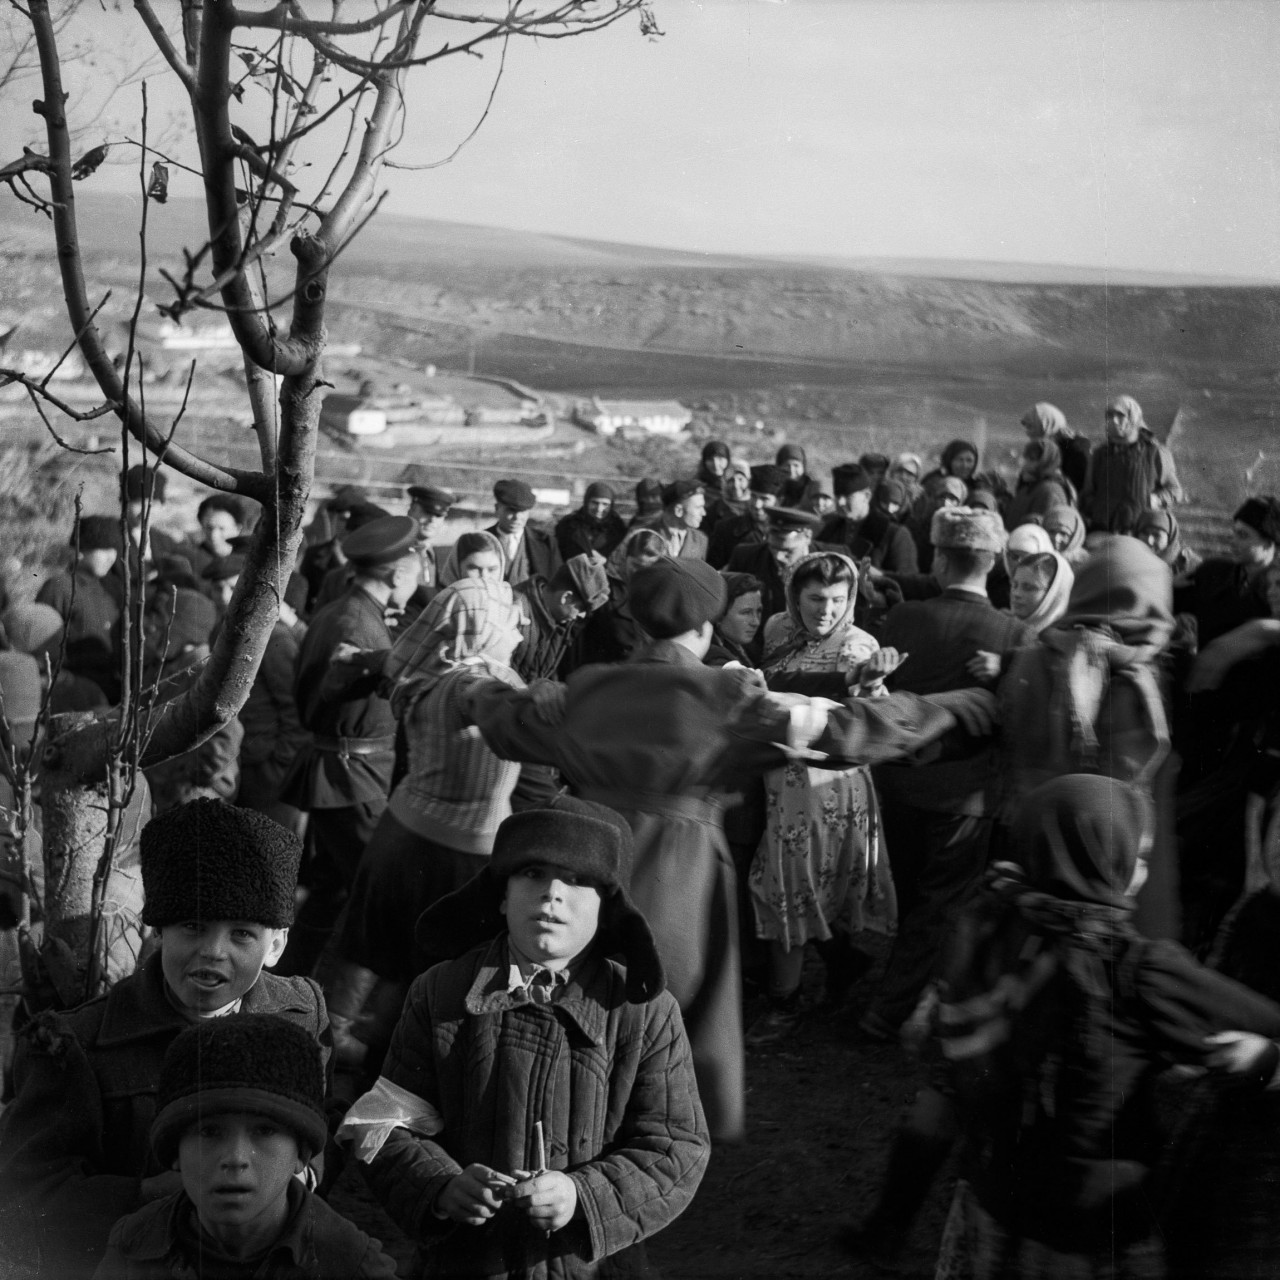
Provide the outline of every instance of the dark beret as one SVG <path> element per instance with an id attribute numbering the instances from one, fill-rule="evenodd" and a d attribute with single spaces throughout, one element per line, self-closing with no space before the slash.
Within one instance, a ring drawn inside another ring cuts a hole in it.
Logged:
<path id="1" fill-rule="evenodd" d="M 412 552 L 418 537 L 418 526 L 416 521 L 406 516 L 383 516 L 363 526 L 342 541 L 342 550 L 347 559 L 358 568 L 372 568 L 392 563 L 403 558 Z"/>
<path id="2" fill-rule="evenodd" d="M 494 500 L 517 511 L 531 510 L 536 504 L 536 498 L 531 488 L 521 480 L 506 478 L 496 482 L 493 488 Z"/>
<path id="3" fill-rule="evenodd" d="M 701 628 L 704 623 L 719 620 L 728 602 L 727 586 L 719 573 L 704 561 L 664 558 L 636 572 L 629 585 L 629 602 L 633 615 L 648 634 L 656 639 L 670 638 Z"/>
<path id="4" fill-rule="evenodd" d="M 864 470 L 884 474 L 889 470 L 890 460 L 887 455 L 873 452 L 866 452 L 859 457 L 858 463 Z"/>
<path id="5" fill-rule="evenodd" d="M 635 487 L 635 495 L 637 503 L 642 505 L 661 504 L 663 488 L 661 482 L 653 478 L 646 477 L 638 482 Z"/>

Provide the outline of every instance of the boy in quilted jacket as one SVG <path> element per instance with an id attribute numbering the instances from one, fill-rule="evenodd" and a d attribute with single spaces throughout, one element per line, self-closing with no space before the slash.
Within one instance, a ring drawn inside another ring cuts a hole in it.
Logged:
<path id="1" fill-rule="evenodd" d="M 338 1137 L 352 1139 L 374 1191 L 400 1225 L 420 1243 L 423 1275 L 563 1280 L 646 1273 L 640 1243 L 684 1211 L 701 1181 L 710 1146 L 680 1011 L 668 992 L 649 927 L 627 897 L 633 840 L 625 820 L 602 805 L 560 796 L 550 807 L 514 814 L 499 827 L 490 865 L 461 890 L 431 907 L 419 920 L 418 940 L 426 958 L 455 957 L 430 969 L 414 983 L 377 1085 L 350 1110 Z"/>

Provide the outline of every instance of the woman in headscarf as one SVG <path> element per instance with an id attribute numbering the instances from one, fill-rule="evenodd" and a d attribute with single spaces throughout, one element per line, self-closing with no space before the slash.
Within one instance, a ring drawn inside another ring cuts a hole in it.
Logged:
<path id="1" fill-rule="evenodd" d="M 1172 586 L 1168 568 L 1144 545 L 1131 538 L 1110 538 L 1077 570 L 1065 615 L 1040 634 L 1037 646 L 1016 652 L 999 687 L 1005 799 L 1001 813 L 1006 824 L 1028 792 L 1050 778 L 1067 773 L 1094 771 L 1130 784 L 1144 794 L 1158 817 L 1157 840 L 1151 854 L 1152 875 L 1141 899 L 1143 929 L 1154 936 L 1177 936 L 1177 855 L 1167 774 L 1156 779 L 1170 751 L 1168 715 L 1159 662 L 1173 635 Z"/>
<path id="2" fill-rule="evenodd" d="M 750 467 L 743 461 L 731 461 L 715 488 L 708 490 L 706 514 L 700 527 L 702 531 L 710 535 L 721 521 L 743 516 L 748 510 L 750 502 Z"/>
<path id="3" fill-rule="evenodd" d="M 1056 623 L 1066 612 L 1075 575 L 1068 562 L 1056 552 L 1050 551 L 1031 556 L 1015 568 L 1010 585 L 1010 610 L 1016 618 L 1031 628 L 1037 635 L 1046 628 Z"/>
<path id="4" fill-rule="evenodd" d="M 1033 516 L 1042 516 L 1054 506 L 1073 505 L 1076 498 L 1075 488 L 1062 472 L 1062 457 L 1058 444 L 1051 438 L 1028 441 L 1024 450 L 1016 489 L 1005 515 L 1006 529 L 1013 530 Z"/>
<path id="5" fill-rule="evenodd" d="M 1085 521 L 1076 507 L 1059 505 L 1050 508 L 1042 518 L 1043 526 L 1053 542 L 1053 548 L 1075 567 L 1089 555 L 1084 547 L 1086 535 Z"/>
<path id="6" fill-rule="evenodd" d="M 1061 452 L 1063 473 L 1078 492 L 1083 489 L 1087 476 L 1091 447 L 1087 439 L 1078 435 L 1069 427 L 1065 414 L 1050 402 L 1038 402 L 1022 416 L 1020 423 L 1030 441 L 1052 439 Z"/>
<path id="7" fill-rule="evenodd" d="M 1149 941 L 1134 926 L 1134 894 L 1142 882 L 1151 822 L 1148 802 L 1139 790 L 1106 776 L 1076 774 L 1057 778 L 1029 793 L 1012 822 L 1012 861 L 994 864 L 985 893 L 960 919 L 939 987 L 934 1023 L 968 1137 L 969 1166 L 954 1211 L 964 1225 L 949 1234 L 940 1263 L 980 1280 L 1035 1276 L 1048 1280 L 1153 1280 L 1165 1274 L 1153 1173 L 1163 1145 L 1153 1117 L 1156 1076 L 1175 1063 L 1264 1083 L 1273 1077 L 1279 1059 L 1280 1007 L 1200 965 L 1175 943 Z"/>
<path id="8" fill-rule="evenodd" d="M 718 440 L 709 440 L 703 446 L 695 478 L 701 484 L 712 494 L 719 492 L 723 478 L 731 462 L 731 452 L 728 444 Z"/>
<path id="9" fill-rule="evenodd" d="M 521 637 L 520 616 L 510 585 L 501 580 L 463 577 L 439 593 L 400 637 L 386 660 L 384 674 L 391 691 L 391 704 L 407 738 L 408 765 L 360 860 L 337 946 L 344 965 L 329 1000 L 330 1019 L 351 1054 L 350 1028 L 379 977 L 386 983 L 377 1001 L 372 1043 L 384 1049 L 408 984 L 415 976 L 414 925 L 425 907 L 468 882 L 487 862 L 498 826 L 511 812 L 510 799 L 521 767 L 497 757 L 461 717 L 459 701 L 469 682 L 479 677 L 498 679 L 517 690 L 526 686 L 509 664 Z"/>
<path id="10" fill-rule="evenodd" d="M 647 642 L 647 638 L 631 612 L 628 597 L 630 579 L 636 571 L 654 563 L 666 553 L 662 535 L 650 528 L 631 529 L 607 560 L 606 569 L 610 590 L 609 601 L 589 616 L 581 632 L 580 649 L 573 662 L 574 668 L 587 663 L 624 661 Z"/>
<path id="11" fill-rule="evenodd" d="M 566 562 L 575 555 L 596 553 L 607 558 L 626 534 L 626 525 L 614 508 L 616 496 L 612 487 L 604 481 L 596 481 L 587 486 L 581 507 L 560 519 L 555 526 L 554 535 L 562 559 Z"/>
<path id="12" fill-rule="evenodd" d="M 1182 543 L 1180 527 L 1176 515 L 1169 509 L 1143 511 L 1137 519 L 1131 535 L 1146 543 L 1170 568 L 1176 580 L 1196 570 L 1202 558 Z"/>
<path id="13" fill-rule="evenodd" d="M 504 581 L 506 569 L 506 557 L 501 542 L 492 534 L 484 530 L 463 533 L 455 544 L 454 555 L 458 568 L 457 579 L 476 579 L 499 582 Z"/>
<path id="14" fill-rule="evenodd" d="M 775 465 L 783 469 L 788 475 L 778 505 L 795 509 L 807 509 L 806 505 L 817 485 L 807 472 L 807 457 L 804 448 L 797 444 L 784 444 L 779 448 L 775 457 Z"/>
<path id="15" fill-rule="evenodd" d="M 766 829 L 751 870 L 750 887 L 758 935 L 770 942 L 770 1010 L 748 1034 L 748 1043 L 766 1044 L 786 1036 L 798 1020 L 804 945 L 813 940 L 827 967 L 827 999 L 837 1003 L 871 960 L 851 944 L 854 931 L 867 928 L 890 933 L 896 920 L 896 900 L 881 837 L 879 814 L 869 770 L 862 767 L 830 769 L 793 762 L 766 775 L 768 810 Z M 766 622 L 764 670 L 767 680 L 793 673 L 843 673 L 856 694 L 882 691 L 881 679 L 892 667 L 872 658 L 880 649 L 874 638 L 853 624 L 858 572 L 848 556 L 821 552 L 800 558 L 786 580 L 787 609 Z"/>
<path id="16" fill-rule="evenodd" d="M 987 580 L 988 596 L 994 607 L 1007 610 L 1010 606 L 1010 587 L 1013 574 L 1018 566 L 1032 556 L 1045 554 L 1053 550 L 1052 541 L 1047 532 L 1038 522 L 1022 523 L 1010 532 L 1003 555 L 997 562 Z"/>

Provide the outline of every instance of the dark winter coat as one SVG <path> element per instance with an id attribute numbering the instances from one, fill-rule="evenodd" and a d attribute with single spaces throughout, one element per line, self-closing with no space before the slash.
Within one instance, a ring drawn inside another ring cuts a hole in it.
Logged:
<path id="1" fill-rule="evenodd" d="M 844 547 L 857 560 L 868 558 L 873 567 L 889 572 L 911 574 L 918 572 L 918 561 L 915 541 L 907 528 L 878 512 L 872 512 L 857 523 L 840 514 L 830 516 L 818 532 L 820 541 Z"/>
<path id="2" fill-rule="evenodd" d="M 352 807 L 359 804 L 384 802 L 390 789 L 395 756 L 394 741 L 397 726 L 388 700 L 378 694 L 383 665 L 392 642 L 381 605 L 359 585 L 352 585 L 343 596 L 314 615 L 301 646 L 294 683 L 294 697 L 302 726 L 313 735 L 311 742 L 300 750 L 282 788 L 281 800 L 305 811 Z M 351 662 L 331 664 L 332 655 L 340 643 L 350 643 L 363 652 Z"/>
<path id="3" fill-rule="evenodd" d="M 380 1243 L 368 1236 L 295 1180 L 287 1191 L 291 1211 L 282 1234 L 252 1273 L 253 1280 L 395 1280 L 395 1262 L 381 1251 Z M 107 1250 L 93 1280 L 199 1280 L 200 1272 L 190 1259 L 195 1250 L 194 1208 L 184 1191 L 153 1202 L 118 1222 L 111 1232 Z"/>
<path id="4" fill-rule="evenodd" d="M 1182 500 L 1183 493 L 1171 452 L 1144 428 L 1133 443 L 1102 443 L 1094 448 L 1087 482 L 1080 500 L 1080 509 L 1090 530 L 1108 530 L 1113 516 L 1121 505 L 1127 503 L 1140 512 L 1154 505 L 1169 507 Z"/>
<path id="5" fill-rule="evenodd" d="M 706 558 L 713 568 L 724 569 L 734 552 L 739 546 L 750 545 L 759 546 L 765 543 L 765 530 L 751 513 L 747 512 L 719 520 L 712 528 Z"/>
<path id="6" fill-rule="evenodd" d="M 882 645 L 908 655 L 890 679 L 890 688 L 921 695 L 978 686 L 964 665 L 980 650 L 1005 655 L 1034 639 L 1028 628 L 1010 615 L 997 611 L 983 595 L 950 587 L 935 599 L 901 603 L 890 610 L 881 638 Z M 979 816 L 988 811 L 988 791 L 994 784 L 995 757 L 990 739 L 975 739 L 956 728 L 911 762 L 883 766 L 875 776 L 883 799 L 931 811 Z"/>
<path id="7" fill-rule="evenodd" d="M 309 741 L 310 736 L 301 723 L 292 688 L 307 627 L 299 622 L 292 626 L 279 619 L 273 627 L 255 680 L 239 717 L 245 733 L 240 755 L 242 773 L 241 804 L 250 790 L 254 799 L 267 804 L 278 799 L 284 778 L 296 755 Z"/>
<path id="8" fill-rule="evenodd" d="M 618 513 L 611 509 L 602 520 L 595 520 L 582 508 L 565 515 L 555 526 L 554 536 L 561 558 L 566 561 L 576 555 L 594 552 L 607 558 L 622 540 L 628 530 L 626 524 Z"/>
<path id="9" fill-rule="evenodd" d="M 168 999 L 158 953 L 135 974 L 121 981 L 106 995 L 63 1014 L 45 1014 L 27 1028 L 13 1066 L 14 1099 L 0 1115 L 0 1249 L 41 1250 L 47 1275 L 63 1280 L 91 1275 L 102 1254 L 113 1222 L 140 1207 L 140 1179 L 161 1173 L 149 1146 L 161 1062 L 170 1043 L 189 1024 Z M 319 986 L 309 978 L 281 978 L 264 971 L 242 1001 L 241 1012 L 278 1014 L 303 1027 L 322 1046 L 327 1064 L 330 1041 L 328 1018 Z"/>
<path id="10" fill-rule="evenodd" d="M 424 1139 L 397 1128 L 369 1167 L 368 1179 L 396 1222 L 431 1250 L 428 1274 L 443 1276 L 521 1277 L 525 1280 L 581 1280 L 601 1274 L 600 1261 L 666 1226 L 688 1205 L 701 1180 L 710 1153 L 707 1127 L 696 1089 L 690 1051 L 676 1000 L 665 991 L 646 1003 L 626 1002 L 624 969 L 612 960 L 588 954 L 558 1001 L 547 1005 L 518 1000 L 507 991 L 509 952 L 505 934 L 457 960 L 434 967 L 414 982 L 383 1067 L 385 1078 L 436 1106 L 445 1126 L 438 1138 Z M 533 1125 L 544 1125 L 547 1166 L 570 1175 L 578 1193 L 578 1211 L 565 1227 L 550 1235 L 531 1228 L 523 1214 L 503 1211 L 481 1228 L 435 1218 L 431 1205 L 448 1180 L 474 1161 L 507 1173 L 537 1167 Z"/>

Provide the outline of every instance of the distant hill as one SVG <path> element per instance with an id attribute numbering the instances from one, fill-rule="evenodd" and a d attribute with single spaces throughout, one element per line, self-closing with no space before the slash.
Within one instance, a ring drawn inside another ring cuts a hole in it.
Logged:
<path id="1" fill-rule="evenodd" d="M 409 358 L 423 361 L 466 354 L 475 345 L 553 344 L 576 371 L 590 365 L 590 351 L 772 362 L 851 368 L 888 364 L 1067 378 L 1149 369 L 1259 369 L 1273 367 L 1280 344 L 1280 286 L 1128 277 L 1075 268 L 999 263 L 828 261 L 716 255 L 379 215 L 343 254 L 329 280 L 333 321 L 369 342 L 396 327 Z M 138 199 L 78 191 L 82 239 L 94 273 L 119 284 L 136 245 Z M 157 264 L 179 258 L 181 247 L 198 245 L 199 204 L 189 199 L 150 209 L 149 252 Z M 0 200 L 0 253 L 49 254 L 47 223 L 12 200 Z M 556 375 L 559 385 L 582 385 L 581 374 Z"/>

